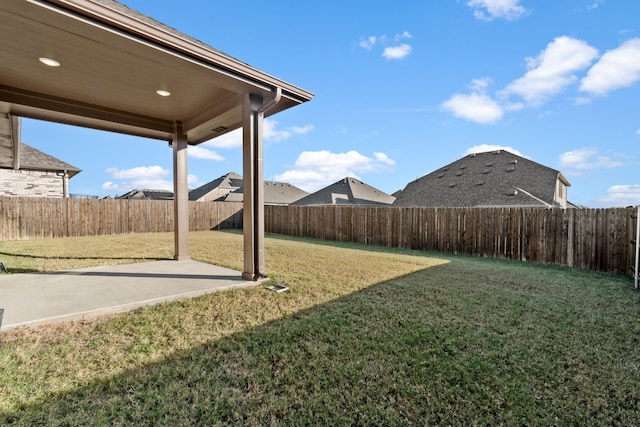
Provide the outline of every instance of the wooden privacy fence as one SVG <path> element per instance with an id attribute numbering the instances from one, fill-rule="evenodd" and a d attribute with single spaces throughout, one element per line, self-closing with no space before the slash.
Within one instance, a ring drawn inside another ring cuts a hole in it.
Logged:
<path id="1" fill-rule="evenodd" d="M 89 236 L 132 233 L 173 232 L 173 201 L 132 200 L 120 199 L 78 199 L 15 197 L 0 197 L 0 240 L 11 240 L 56 237 Z M 189 202 L 189 218 L 190 230 L 195 231 L 219 228 L 242 228 L 242 203 L 206 202 Z"/>
<path id="2" fill-rule="evenodd" d="M 358 206 L 265 206 L 265 231 L 287 235 L 422 250 L 445 252 L 564 265 L 631 276 L 635 260 L 635 247 L 631 242 L 635 239 L 636 225 L 635 208 L 589 209 L 497 208 L 437 208 Z M 173 231 L 173 201 L 126 200 L 120 199 L 64 199 L 0 197 L 0 240 L 6 240 Z M 214 229 L 242 228 L 242 203 L 216 202 L 189 202 L 190 230 L 195 231 Z"/>
<path id="3" fill-rule="evenodd" d="M 634 210 L 629 208 L 601 209 L 489 208 L 436 208 L 402 207 L 328 206 L 265 206 L 265 229 L 270 232 L 288 235 L 414 249 L 565 265 L 619 274 L 630 275 L 636 248 L 630 243 L 635 237 L 635 225 Z"/>

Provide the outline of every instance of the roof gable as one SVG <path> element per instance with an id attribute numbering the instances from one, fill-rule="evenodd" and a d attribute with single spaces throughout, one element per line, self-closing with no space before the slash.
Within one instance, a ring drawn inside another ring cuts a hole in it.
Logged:
<path id="1" fill-rule="evenodd" d="M 264 202 L 268 204 L 291 204 L 309 194 L 309 193 L 299 188 L 288 183 L 269 181 L 264 181 Z"/>
<path id="2" fill-rule="evenodd" d="M 460 159 L 410 183 L 398 195 L 395 205 L 406 206 L 410 205 L 423 206 L 553 206 L 557 180 L 561 179 L 568 184 L 560 172 L 504 150 L 471 154 Z"/>
<path id="3" fill-rule="evenodd" d="M 212 192 L 219 189 L 224 190 L 225 194 L 242 187 L 243 177 L 234 172 L 229 172 L 189 192 L 189 200 L 194 201 L 202 199 Z"/>
<path id="4" fill-rule="evenodd" d="M 116 199 L 128 199 L 151 200 L 173 200 L 173 194 L 171 191 L 152 189 L 134 189 L 120 196 L 117 196 Z"/>
<path id="5" fill-rule="evenodd" d="M 394 202 L 395 198 L 363 182 L 351 177 L 346 177 L 328 186 L 293 203 L 293 205 L 340 205 L 344 204 L 355 205 L 390 205 Z"/>
<path id="6" fill-rule="evenodd" d="M 288 183 L 271 181 L 264 181 L 264 203 L 271 205 L 289 205 L 309 194 L 307 192 L 299 188 Z M 224 201 L 231 202 L 243 202 L 243 188 L 241 187 L 231 192 L 224 197 Z"/>

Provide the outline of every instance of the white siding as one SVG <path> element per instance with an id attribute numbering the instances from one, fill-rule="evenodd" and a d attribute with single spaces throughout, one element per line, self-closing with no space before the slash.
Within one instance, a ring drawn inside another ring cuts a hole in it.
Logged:
<path id="1" fill-rule="evenodd" d="M 556 187 L 554 201 L 560 205 L 560 207 L 565 208 L 567 207 L 567 186 L 559 179 L 557 179 L 556 183 Z"/>

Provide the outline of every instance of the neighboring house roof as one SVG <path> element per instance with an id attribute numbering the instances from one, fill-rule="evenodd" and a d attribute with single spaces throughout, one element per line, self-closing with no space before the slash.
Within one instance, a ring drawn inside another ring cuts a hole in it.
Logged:
<path id="1" fill-rule="evenodd" d="M 558 183 L 568 187 L 569 183 L 560 172 L 504 150 L 471 154 L 414 181 L 408 184 L 398 195 L 394 205 L 402 206 L 455 207 L 516 206 L 535 206 L 554 207 L 558 206 L 554 198 Z"/>
<path id="2" fill-rule="evenodd" d="M 352 177 L 346 177 L 295 202 L 291 205 L 390 205 L 394 202 L 395 198 L 387 194 Z"/>
<path id="3" fill-rule="evenodd" d="M 127 199 L 150 200 L 173 200 L 173 193 L 169 191 L 164 190 L 146 189 L 141 190 L 137 189 L 134 189 L 120 196 L 116 196 L 116 199 Z"/>
<path id="4" fill-rule="evenodd" d="M 26 170 L 33 170 L 59 172 L 67 171 L 67 172 L 71 178 L 81 172 L 81 169 L 71 165 L 24 143 L 21 143 L 20 154 L 20 165 L 19 169 Z"/>
<path id="5" fill-rule="evenodd" d="M 209 182 L 189 192 L 189 200 L 192 201 L 204 200 L 208 194 L 217 191 L 221 194 L 216 195 L 215 200 L 225 196 L 230 192 L 238 189 L 242 187 L 243 181 L 242 176 L 234 172 L 230 172 Z"/>
<path id="6" fill-rule="evenodd" d="M 310 194 L 299 188 L 287 183 L 271 181 L 264 181 L 264 203 L 270 205 L 288 205 Z M 224 197 L 224 201 L 231 202 L 243 202 L 243 188 L 239 188 L 231 192 Z"/>
<path id="7" fill-rule="evenodd" d="M 299 188 L 288 183 L 269 181 L 265 181 L 264 186 L 264 203 L 273 205 L 277 204 L 282 205 L 288 205 L 308 195 L 309 193 Z"/>

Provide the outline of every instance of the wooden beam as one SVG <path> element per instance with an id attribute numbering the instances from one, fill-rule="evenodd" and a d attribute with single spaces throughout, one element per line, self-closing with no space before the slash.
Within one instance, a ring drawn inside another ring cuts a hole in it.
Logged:
<path id="1" fill-rule="evenodd" d="M 3 85 L 0 85 L 0 101 L 11 104 L 10 111 L 13 115 L 21 115 L 38 119 L 65 122 L 70 122 L 63 117 L 67 116 L 89 119 L 93 119 L 95 123 L 102 122 L 111 123 L 125 127 L 151 131 L 152 134 L 163 134 L 170 135 L 174 131 L 172 122 L 164 120 L 107 108 L 97 105 L 84 103 Z M 101 128 L 98 124 L 91 126 L 107 130 L 116 130 L 113 125 L 104 124 Z M 61 120 L 56 120 L 55 113 L 61 113 Z M 123 133 L 134 133 L 126 128 Z M 42 116 L 38 117 L 38 111 L 42 111 Z M 146 133 L 141 131 L 142 136 Z"/>

